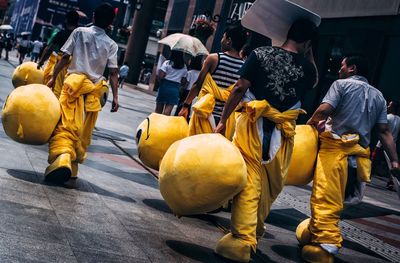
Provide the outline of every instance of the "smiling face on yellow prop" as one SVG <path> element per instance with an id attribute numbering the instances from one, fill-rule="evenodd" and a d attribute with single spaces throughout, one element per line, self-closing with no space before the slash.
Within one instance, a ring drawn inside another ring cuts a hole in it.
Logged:
<path id="1" fill-rule="evenodd" d="M 226 202 L 243 189 L 247 181 L 247 171 L 245 162 L 238 148 L 220 134 L 203 134 L 199 135 L 191 136 L 176 142 L 169 148 L 161 162 L 159 181 L 161 194 L 175 215 L 188 215 L 205 213 L 216 209 L 220 207 Z"/>
<path id="2" fill-rule="evenodd" d="M 138 146 L 138 151 L 139 159 L 147 166 L 158 171 L 159 165 L 164 155 L 170 146 L 175 142 L 188 136 L 189 132 L 189 128 L 186 120 L 182 117 L 169 116 L 153 113 L 137 127 L 136 141 Z"/>
<path id="3" fill-rule="evenodd" d="M 25 62 L 17 67 L 14 71 L 12 77 L 12 81 L 14 88 L 16 88 L 24 85 L 35 84 L 43 84 L 44 73 L 42 69 L 37 70 L 37 64 L 33 62 Z"/>
<path id="4" fill-rule="evenodd" d="M 3 106 L 2 117 L 2 122 L 4 130 L 9 137 L 18 142 L 26 144 L 39 145 L 47 143 L 57 124 L 61 115 L 60 103 L 53 93 L 47 86 L 39 84 L 33 84 L 31 85 L 21 86 L 11 92 Z"/>

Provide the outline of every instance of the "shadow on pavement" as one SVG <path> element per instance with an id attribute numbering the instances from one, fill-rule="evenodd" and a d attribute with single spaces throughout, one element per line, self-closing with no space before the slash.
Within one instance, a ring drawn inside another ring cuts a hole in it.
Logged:
<path id="1" fill-rule="evenodd" d="M 130 197 L 117 194 L 106 190 L 94 184 L 83 179 L 71 180 L 64 185 L 59 185 L 45 182 L 43 174 L 38 174 L 32 171 L 23 170 L 15 169 L 7 169 L 7 173 L 14 178 L 34 183 L 50 186 L 77 190 L 82 192 L 95 193 L 100 195 L 114 198 L 123 201 L 127 202 L 136 203 L 136 201 Z"/>
<path id="2" fill-rule="evenodd" d="M 172 212 L 171 210 L 165 202 L 165 201 L 158 199 L 145 199 L 144 198 L 143 203 L 149 207 L 150 207 L 159 211 L 167 213 L 172 214 Z"/>
<path id="3" fill-rule="evenodd" d="M 393 210 L 373 205 L 369 203 L 364 203 L 359 204 L 358 205 L 346 208 L 342 214 L 342 219 L 355 219 L 359 218 L 376 217 L 388 215 L 400 215 L 400 212 Z"/>

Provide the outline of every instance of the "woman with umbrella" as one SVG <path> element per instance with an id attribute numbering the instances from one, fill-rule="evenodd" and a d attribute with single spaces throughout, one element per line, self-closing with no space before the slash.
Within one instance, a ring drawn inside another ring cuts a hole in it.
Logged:
<path id="1" fill-rule="evenodd" d="M 180 87 L 186 83 L 187 69 L 184 60 L 184 56 L 182 51 L 172 50 L 171 55 L 169 60 L 165 61 L 161 67 L 159 72 L 158 77 L 161 83 L 156 100 L 156 107 L 155 112 L 161 114 L 170 115 L 172 110 L 174 106 L 178 104 L 179 100 L 179 93 Z"/>

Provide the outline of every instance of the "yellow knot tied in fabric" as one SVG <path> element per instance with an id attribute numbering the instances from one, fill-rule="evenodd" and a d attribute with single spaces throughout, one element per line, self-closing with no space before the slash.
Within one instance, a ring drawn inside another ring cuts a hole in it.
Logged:
<path id="1" fill-rule="evenodd" d="M 189 131 L 190 135 L 194 135 L 208 133 L 213 133 L 213 128 L 209 120 L 215 106 L 215 100 L 226 102 L 234 86 L 232 85 L 225 89 L 218 87 L 210 74 L 207 74 L 205 79 L 201 90 L 199 94 L 199 100 L 191 107 L 194 113 L 190 121 L 189 126 Z M 235 114 L 231 114 L 227 121 L 226 126 L 225 137 L 231 140 L 233 136 L 235 127 Z"/>
<path id="2" fill-rule="evenodd" d="M 138 147 L 138 151 L 139 159 L 147 166 L 153 169 L 158 170 L 161 161 L 168 148 L 175 142 L 188 136 L 189 130 L 187 122 L 184 117 L 167 116 L 155 113 L 153 113 L 137 127 L 136 140 Z"/>
<path id="3" fill-rule="evenodd" d="M 314 169 L 318 151 L 318 134 L 317 130 L 313 127 L 309 125 L 297 125 L 295 130 L 296 134 L 294 137 L 294 147 L 290 163 L 286 180 L 285 185 L 306 185 L 312 181 L 314 173 Z"/>
<path id="4" fill-rule="evenodd" d="M 175 215 L 188 215 L 204 213 L 214 210 L 220 207 L 243 189 L 247 182 L 247 172 L 246 165 L 238 149 L 228 140 L 220 134 L 203 134 L 189 137 L 176 142 L 169 148 L 161 162 L 159 182 L 161 194 Z"/>
<path id="5" fill-rule="evenodd" d="M 60 105 L 58 100 L 52 92 L 47 86 L 40 84 L 32 84 L 30 85 L 22 86 L 12 91 L 8 97 L 3 107 L 2 118 L 3 127 L 7 135 L 12 139 L 20 143 L 36 145 L 44 144 L 48 142 L 60 118 L 61 114 Z"/>
<path id="6" fill-rule="evenodd" d="M 43 70 L 37 69 L 37 64 L 33 62 L 25 62 L 17 67 L 14 71 L 12 77 L 12 83 L 15 89 L 16 88 L 24 85 L 35 84 L 43 84 L 44 73 Z"/>

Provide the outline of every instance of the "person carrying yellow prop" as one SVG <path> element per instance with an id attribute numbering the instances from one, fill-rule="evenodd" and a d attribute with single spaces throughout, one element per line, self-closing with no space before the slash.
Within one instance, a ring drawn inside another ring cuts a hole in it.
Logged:
<path id="1" fill-rule="evenodd" d="M 216 83 L 209 73 L 207 74 L 205 79 L 203 83 L 203 86 L 199 94 L 199 99 L 192 107 L 193 115 L 189 123 L 189 134 L 192 135 L 207 133 L 212 133 L 215 127 L 211 124 L 214 122 L 212 114 L 217 101 L 226 102 L 234 85 L 232 85 L 225 89 L 218 87 Z M 232 140 L 234 130 L 235 126 L 235 117 L 232 113 L 227 122 L 227 126 L 224 136 L 230 140 Z"/>
<path id="2" fill-rule="evenodd" d="M 222 92 L 222 90 L 230 91 L 231 87 L 240 77 L 238 71 L 244 63 L 240 57 L 239 52 L 246 41 L 246 33 L 241 25 L 236 25 L 227 28 L 221 41 L 221 48 L 222 52 L 208 55 L 204 62 L 198 78 L 189 93 L 178 115 L 187 118 L 189 108 L 193 100 L 197 95 L 202 96 L 209 94 L 202 103 L 209 103 L 208 106 L 197 104 L 199 110 L 194 114 L 195 122 L 191 122 L 190 135 L 212 132 L 219 120 L 224 106 L 224 101 L 222 97 L 228 97 L 229 93 Z M 210 96 L 214 97 L 215 102 L 210 103 Z M 201 110 L 205 106 L 208 112 Z M 214 106 L 210 110 L 210 104 Z M 232 138 L 232 134 L 226 137 Z"/>
<path id="3" fill-rule="evenodd" d="M 305 112 L 299 108 L 307 90 L 312 88 L 318 79 L 312 55 L 312 40 L 317 36 L 317 27 L 311 21 L 302 19 L 294 22 L 289 31 L 286 42 L 280 47 L 261 47 L 254 50 L 247 59 L 240 72 L 241 76 L 232 91 L 227 101 L 220 122 L 214 131 L 224 132 L 228 118 L 242 99 L 245 101 L 242 112 L 236 120 L 236 127 L 233 142 L 240 150 L 247 165 L 247 183 L 244 189 L 234 197 L 232 206 L 231 225 L 231 232 L 223 237 L 218 243 L 215 252 L 221 256 L 235 261 L 246 262 L 250 261 L 251 253 L 256 251 L 257 241 L 264 234 L 264 221 L 268 215 L 272 204 L 281 191 L 284 185 L 293 148 L 296 120 L 299 114 Z"/>
<path id="4" fill-rule="evenodd" d="M 47 59 L 48 61 L 44 70 L 44 84 L 46 84 L 51 80 L 53 73 L 55 65 L 61 60 L 63 54 L 60 50 L 74 29 L 78 27 L 79 18 L 79 14 L 74 10 L 67 12 L 65 19 L 65 29 L 56 33 L 56 34 L 49 39 L 48 45 L 45 49 L 38 63 L 37 69 L 41 68 L 44 64 Z M 54 86 L 53 91 L 57 98 L 60 97 L 63 84 L 65 77 L 67 73 L 68 63 L 67 64 L 58 75 L 58 77 Z"/>
<path id="5" fill-rule="evenodd" d="M 321 132 L 320 137 L 320 149 L 318 154 L 311 199 L 311 217 L 309 228 L 311 235 L 311 243 L 302 248 L 302 258 L 308 262 L 334 262 L 333 255 L 337 254 L 343 240 L 339 228 L 339 222 L 345 196 L 346 186 L 353 183 L 349 181 L 348 167 L 357 168 L 356 173 L 357 180 L 363 182 L 369 181 L 371 166 L 369 158 L 369 149 L 371 130 L 377 124 L 380 139 L 391 160 L 393 168 L 398 171 L 398 158 L 392 135 L 388 128 L 387 121 L 386 102 L 381 92 L 369 85 L 366 77 L 368 67 L 365 59 L 359 56 L 351 56 L 343 59 L 339 74 L 340 79 L 333 83 L 319 107 L 307 123 L 316 126 Z"/>
<path id="6" fill-rule="evenodd" d="M 101 109 L 100 100 L 102 88 L 105 83 L 102 75 L 106 66 L 110 68 L 113 97 L 111 112 L 116 112 L 119 106 L 118 101 L 118 76 L 117 53 L 118 47 L 116 43 L 106 35 L 105 30 L 113 21 L 115 14 L 111 4 L 102 4 L 95 9 L 94 16 L 94 25 L 90 27 L 81 27 L 74 30 L 61 50 L 65 54 L 55 67 L 52 79 L 48 82 L 48 87 L 54 87 L 58 75 L 72 56 L 71 63 L 68 69 L 68 74 L 64 82 L 60 98 L 62 116 L 49 142 L 49 156 L 48 160 L 50 164 L 45 171 L 45 179 L 57 183 L 65 183 L 71 176 L 76 178 L 77 174 L 78 164 L 83 162 L 86 156 L 86 149 L 90 144 L 91 136 L 98 114 Z"/>

